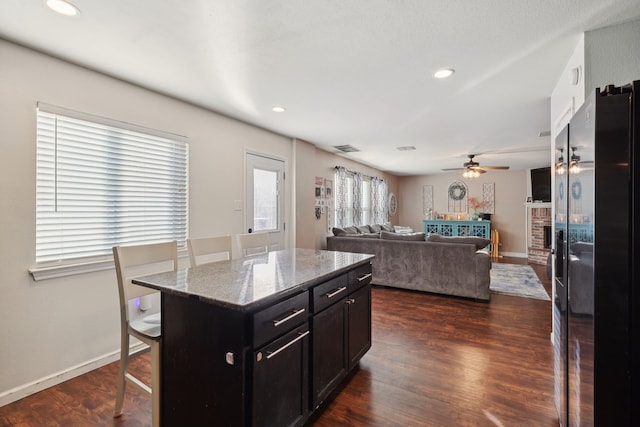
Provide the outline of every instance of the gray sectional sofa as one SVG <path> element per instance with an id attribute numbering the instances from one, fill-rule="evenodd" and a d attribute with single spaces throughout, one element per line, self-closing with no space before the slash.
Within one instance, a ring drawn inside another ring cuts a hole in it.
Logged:
<path id="1" fill-rule="evenodd" d="M 374 254 L 372 284 L 471 298 L 486 301 L 490 299 L 489 291 L 491 260 L 488 252 L 482 249 L 490 243 L 485 239 L 472 237 L 445 237 L 437 235 L 430 235 L 425 242 L 424 233 L 409 233 L 403 234 L 385 231 L 365 233 L 363 228 L 360 233 L 346 232 L 341 229 L 334 229 L 335 236 L 327 237 L 327 250 Z"/>

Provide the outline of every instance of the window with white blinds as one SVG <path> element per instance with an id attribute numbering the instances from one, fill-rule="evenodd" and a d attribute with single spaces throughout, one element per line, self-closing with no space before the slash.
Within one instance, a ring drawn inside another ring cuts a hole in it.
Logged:
<path id="1" fill-rule="evenodd" d="M 187 231 L 188 149 L 186 138 L 39 103 L 37 114 L 37 192 L 36 215 L 36 263 L 40 265 L 48 263 L 78 263 L 81 259 L 102 258 L 111 255 L 113 246 L 152 243 L 175 240 L 184 245 Z"/>

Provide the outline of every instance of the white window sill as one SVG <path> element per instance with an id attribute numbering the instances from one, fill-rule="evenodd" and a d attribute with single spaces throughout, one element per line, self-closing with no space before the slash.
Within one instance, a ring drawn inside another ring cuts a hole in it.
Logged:
<path id="1" fill-rule="evenodd" d="M 29 269 L 29 272 L 35 281 L 45 280 L 80 274 L 100 271 L 114 268 L 114 263 L 113 259 L 105 259 L 96 261 L 68 264 L 51 265 L 34 267 Z"/>
<path id="2" fill-rule="evenodd" d="M 38 266 L 29 268 L 29 272 L 35 281 L 39 281 L 95 272 L 107 270 L 115 268 L 113 258 L 109 258 L 72 263 L 64 263 L 49 265 Z M 178 259 L 188 258 L 188 251 L 185 249 L 179 249 L 178 254 Z"/>

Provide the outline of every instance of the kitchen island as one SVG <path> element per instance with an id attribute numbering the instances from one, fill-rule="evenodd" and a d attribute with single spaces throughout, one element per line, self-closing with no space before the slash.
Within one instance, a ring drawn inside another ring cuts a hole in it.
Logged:
<path id="1" fill-rule="evenodd" d="M 288 249 L 229 261 L 223 261 L 134 279 L 133 283 L 161 291 L 162 326 L 161 360 L 161 425 L 281 426 L 302 425 L 356 366 L 371 345 L 371 301 L 370 288 L 372 255 L 303 249 Z"/>

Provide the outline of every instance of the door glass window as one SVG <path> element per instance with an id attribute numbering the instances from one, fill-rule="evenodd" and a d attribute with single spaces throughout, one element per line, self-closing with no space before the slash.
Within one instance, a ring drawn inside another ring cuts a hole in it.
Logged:
<path id="1" fill-rule="evenodd" d="M 255 232 L 264 231 L 268 231 L 277 229 L 278 219 L 278 175 L 276 171 L 264 170 L 255 168 L 254 171 L 254 221 L 253 228 Z"/>

